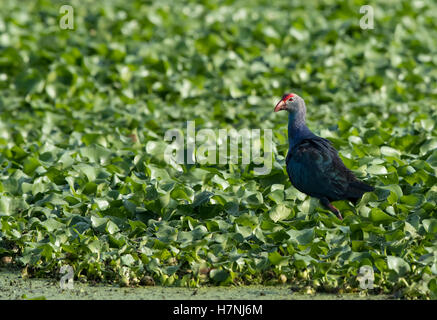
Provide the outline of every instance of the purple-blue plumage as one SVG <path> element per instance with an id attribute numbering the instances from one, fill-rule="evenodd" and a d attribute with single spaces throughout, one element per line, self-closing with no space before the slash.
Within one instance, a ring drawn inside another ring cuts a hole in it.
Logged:
<path id="1" fill-rule="evenodd" d="M 294 94 L 286 94 L 276 106 L 274 111 L 286 110 L 289 114 L 288 132 L 289 144 L 289 148 L 286 160 L 286 167 L 291 183 L 300 191 L 313 197 L 320 199 L 321 203 L 342 219 L 340 212 L 329 202 L 340 200 L 348 200 L 356 203 L 362 196 L 365 192 L 374 191 L 373 187 L 366 184 L 357 179 L 354 175 L 343 163 L 336 150 L 328 140 L 317 136 L 309 130 L 305 123 L 306 107 L 303 99 Z"/>

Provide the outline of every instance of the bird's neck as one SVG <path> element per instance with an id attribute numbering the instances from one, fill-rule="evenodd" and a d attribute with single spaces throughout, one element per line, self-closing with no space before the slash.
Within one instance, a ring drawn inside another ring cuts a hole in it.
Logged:
<path id="1" fill-rule="evenodd" d="M 305 114 L 305 110 L 300 110 L 295 113 L 289 113 L 288 128 L 288 137 L 290 149 L 297 144 L 303 140 L 303 139 L 313 137 L 314 135 L 309 129 L 306 125 Z"/>

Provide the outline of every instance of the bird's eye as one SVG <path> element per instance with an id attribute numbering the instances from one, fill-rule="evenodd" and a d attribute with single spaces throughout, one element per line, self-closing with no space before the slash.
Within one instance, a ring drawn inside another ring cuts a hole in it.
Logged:
<path id="1" fill-rule="evenodd" d="M 287 101 L 293 101 L 293 98 L 291 98 Z"/>

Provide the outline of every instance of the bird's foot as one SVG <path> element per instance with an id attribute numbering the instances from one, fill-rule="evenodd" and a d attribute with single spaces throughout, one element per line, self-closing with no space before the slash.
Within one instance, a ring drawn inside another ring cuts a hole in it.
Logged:
<path id="1" fill-rule="evenodd" d="M 332 212 L 341 220 L 343 220 L 343 218 L 340 212 L 336 207 L 331 204 L 327 198 L 321 198 L 321 203 Z"/>
<path id="2" fill-rule="evenodd" d="M 334 206 L 330 203 L 329 202 L 328 207 L 330 210 L 331 211 L 335 214 L 336 214 L 339 219 L 342 220 L 343 220 L 343 218 L 339 210 Z"/>

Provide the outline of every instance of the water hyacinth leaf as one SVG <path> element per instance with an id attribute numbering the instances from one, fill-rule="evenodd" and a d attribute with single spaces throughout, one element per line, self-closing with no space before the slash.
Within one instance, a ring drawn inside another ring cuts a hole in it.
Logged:
<path id="1" fill-rule="evenodd" d="M 134 258 L 131 254 L 126 254 L 122 256 L 120 260 L 121 260 L 121 264 L 126 266 L 130 266 L 134 264 L 136 260 Z"/>
<path id="2" fill-rule="evenodd" d="M 207 191 L 203 191 L 195 196 L 192 205 L 195 208 L 202 205 L 207 203 L 209 200 L 214 194 L 214 193 Z"/>
<path id="3" fill-rule="evenodd" d="M 52 232 L 58 229 L 65 227 L 65 225 L 52 218 L 50 218 L 45 221 L 41 222 L 41 225 L 45 227 L 48 230 L 46 231 Z"/>
<path id="4" fill-rule="evenodd" d="M 291 242 L 292 241 L 296 241 L 299 245 L 304 245 L 308 244 L 312 242 L 315 236 L 314 227 L 309 229 L 295 230 L 291 229 L 286 233 L 291 236 L 290 237 Z"/>
<path id="5" fill-rule="evenodd" d="M 40 166 L 38 159 L 34 158 L 28 158 L 24 161 L 23 166 L 23 171 L 27 174 L 29 175 L 33 173 L 38 166 Z"/>
<path id="6" fill-rule="evenodd" d="M 289 217 L 292 211 L 291 210 L 291 209 L 286 206 L 282 204 L 278 204 L 280 205 L 277 205 L 270 211 L 269 216 L 274 222 L 277 222 L 285 219 Z"/>
<path id="7" fill-rule="evenodd" d="M 280 255 L 279 253 L 275 251 L 276 252 L 269 253 L 268 257 L 270 262 L 275 265 L 284 265 L 288 263 L 289 259 L 289 257 L 285 257 Z"/>
<path id="8" fill-rule="evenodd" d="M 11 197 L 4 196 L 0 198 L 0 213 L 3 215 L 9 215 L 13 212 L 12 201 L 13 201 Z"/>
<path id="9" fill-rule="evenodd" d="M 283 202 L 284 198 L 284 192 L 281 190 L 276 190 L 274 191 L 267 196 L 273 201 L 278 204 Z"/>
<path id="10" fill-rule="evenodd" d="M 92 216 L 90 220 L 91 220 L 92 227 L 97 229 L 97 230 L 101 232 L 104 230 L 105 230 L 106 224 L 108 222 L 108 218 L 102 218 L 94 216 Z"/>
<path id="11" fill-rule="evenodd" d="M 211 270 L 210 275 L 210 276 L 214 281 L 219 282 L 223 282 L 227 280 L 229 278 L 230 274 L 225 270 L 213 269 L 215 270 Z"/>
<path id="12" fill-rule="evenodd" d="M 88 158 L 90 162 L 92 162 L 97 163 L 102 165 L 107 164 L 112 153 L 111 151 L 99 145 L 91 145 L 93 146 L 88 146 L 80 149 L 80 153 L 82 157 L 84 157 Z"/>
<path id="13" fill-rule="evenodd" d="M 250 193 L 250 194 L 246 199 L 247 203 L 253 205 L 261 205 L 263 202 L 263 198 L 261 194 L 262 193 L 256 192 L 252 192 L 254 193 Z"/>
<path id="14" fill-rule="evenodd" d="M 310 256 L 305 255 L 301 255 L 297 253 L 296 252 L 293 256 L 294 260 L 295 259 L 294 263 L 297 267 L 302 268 L 304 268 L 313 263 L 317 261 L 316 260 Z"/>
<path id="15" fill-rule="evenodd" d="M 437 219 L 433 218 L 434 219 L 426 219 L 422 221 L 424 227 L 427 233 L 434 234 L 436 234 L 437 232 Z"/>
<path id="16" fill-rule="evenodd" d="M 388 173 L 387 168 L 381 165 L 372 165 L 367 168 L 367 172 L 370 174 L 375 175 L 381 175 L 386 174 Z"/>
<path id="17" fill-rule="evenodd" d="M 432 131 L 435 125 L 435 122 L 431 119 L 423 119 L 419 121 L 423 129 L 427 131 Z"/>
<path id="18" fill-rule="evenodd" d="M 382 146 L 380 150 L 381 150 L 381 154 L 385 156 L 398 157 L 401 155 L 401 152 L 394 148 L 387 146 Z"/>
<path id="19" fill-rule="evenodd" d="M 437 138 L 432 139 L 428 140 L 420 147 L 420 150 L 421 154 L 425 154 L 429 152 L 430 151 L 437 149 Z"/>
<path id="20" fill-rule="evenodd" d="M 405 195 L 400 198 L 401 202 L 410 206 L 416 207 L 421 205 L 424 202 L 425 198 L 423 195 L 419 194 L 412 194 L 410 195 Z"/>
<path id="21" fill-rule="evenodd" d="M 381 209 L 377 208 L 372 208 L 369 215 L 370 220 L 375 223 L 387 223 L 392 222 L 396 220 L 395 218 L 382 211 Z"/>
<path id="22" fill-rule="evenodd" d="M 387 264 L 388 268 L 394 271 L 399 275 L 402 276 L 408 273 L 411 269 L 409 264 L 403 259 L 399 257 L 393 256 L 388 256 L 387 259 Z"/>

